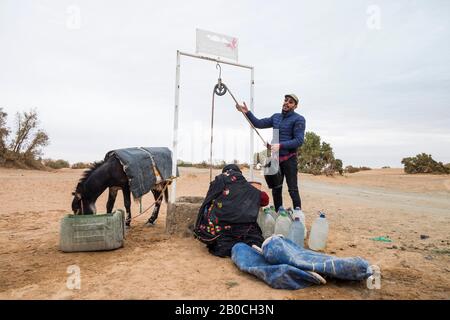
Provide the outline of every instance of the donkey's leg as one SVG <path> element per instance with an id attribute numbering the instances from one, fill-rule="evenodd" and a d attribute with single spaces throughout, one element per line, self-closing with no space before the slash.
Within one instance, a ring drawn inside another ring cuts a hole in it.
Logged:
<path id="1" fill-rule="evenodd" d="M 127 214 L 126 222 L 126 226 L 130 226 L 131 220 L 131 204 L 130 191 L 129 186 L 126 186 L 122 188 L 124 200 L 124 203 Z"/>
<path id="2" fill-rule="evenodd" d="M 159 212 L 162 201 L 162 196 L 160 199 L 161 193 L 162 195 L 162 190 L 160 189 L 158 185 L 153 189 L 151 190 L 154 196 L 155 202 L 156 200 L 155 206 L 153 210 L 152 214 L 147 223 L 154 224 L 156 220 L 158 217 Z M 159 197 L 159 200 L 156 199 L 158 199 Z"/>
<path id="3" fill-rule="evenodd" d="M 109 190 L 109 194 L 107 203 L 106 207 L 107 211 L 107 213 L 111 213 L 113 209 L 117 194 L 119 188 L 115 187 L 110 187 Z"/>

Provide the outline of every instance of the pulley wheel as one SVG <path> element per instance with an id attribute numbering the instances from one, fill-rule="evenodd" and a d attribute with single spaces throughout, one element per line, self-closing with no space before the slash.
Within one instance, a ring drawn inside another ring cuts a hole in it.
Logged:
<path id="1" fill-rule="evenodd" d="M 215 89 L 214 87 L 214 91 L 218 96 L 222 96 L 226 94 L 227 93 L 227 89 L 225 85 L 221 83 L 220 84 L 216 84 Z"/>

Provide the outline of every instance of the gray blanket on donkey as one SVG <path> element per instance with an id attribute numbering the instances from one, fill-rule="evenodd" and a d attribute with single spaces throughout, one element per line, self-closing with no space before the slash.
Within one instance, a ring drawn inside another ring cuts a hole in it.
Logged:
<path id="1" fill-rule="evenodd" d="M 170 149 L 166 147 L 135 147 L 109 151 L 105 156 L 105 160 L 112 156 L 116 156 L 123 166 L 124 171 L 129 179 L 130 189 L 134 198 L 139 198 L 150 191 L 154 186 L 157 181 L 157 177 L 155 176 L 154 165 L 160 174 L 162 180 L 169 180 L 172 176 L 172 153 Z M 177 167 L 177 176 L 179 176 L 178 169 Z"/>

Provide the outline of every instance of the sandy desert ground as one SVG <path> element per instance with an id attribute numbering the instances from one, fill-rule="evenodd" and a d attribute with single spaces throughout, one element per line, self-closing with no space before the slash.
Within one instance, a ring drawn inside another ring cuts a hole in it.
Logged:
<path id="1" fill-rule="evenodd" d="M 293 291 L 273 289 L 254 277 L 239 271 L 230 259 L 219 258 L 209 255 L 203 244 L 192 238 L 178 238 L 165 233 L 165 203 L 155 226 L 144 226 L 149 214 L 138 217 L 127 232 L 125 247 L 114 251 L 82 253 L 62 253 L 58 249 L 60 219 L 70 211 L 71 194 L 83 170 L 66 169 L 49 172 L 8 169 L 0 169 L 0 298 L 5 299 L 450 299 L 450 176 L 420 175 L 406 175 L 399 169 L 380 169 L 356 173 L 342 177 L 318 177 L 300 174 L 301 193 L 308 229 L 319 210 L 326 211 L 330 225 L 330 234 L 326 253 L 341 256 L 361 256 L 381 269 L 381 290 L 369 290 L 364 282 L 329 281 L 326 285 Z M 177 196 L 188 195 L 203 196 L 208 188 L 209 170 L 181 168 Z M 81 272 L 81 290 L 69 290 L 66 285 L 68 276 L 67 269 L 69 265 L 79 265 Z M 100 213 L 105 210 L 106 197 L 104 193 L 96 204 Z M 389 236 L 394 242 L 386 243 L 369 240 L 378 236 Z M 152 202 L 153 198 L 149 194 L 144 199 L 144 207 Z M 286 207 L 291 205 L 286 189 L 284 195 Z M 123 205 L 121 194 L 115 206 L 122 209 Z M 132 210 L 135 216 L 139 206 L 133 203 Z M 430 237 L 422 240 L 422 234 Z"/>

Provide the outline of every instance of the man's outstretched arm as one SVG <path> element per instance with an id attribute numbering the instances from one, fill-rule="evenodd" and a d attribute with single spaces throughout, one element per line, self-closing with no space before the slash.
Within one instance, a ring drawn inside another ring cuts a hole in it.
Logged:
<path id="1" fill-rule="evenodd" d="M 247 107 L 245 102 L 244 101 L 243 105 L 236 105 L 237 110 L 245 114 L 254 126 L 259 129 L 268 128 L 274 127 L 273 126 L 273 124 L 272 117 L 267 118 L 259 119 L 254 116 L 251 111 L 249 111 Z"/>

